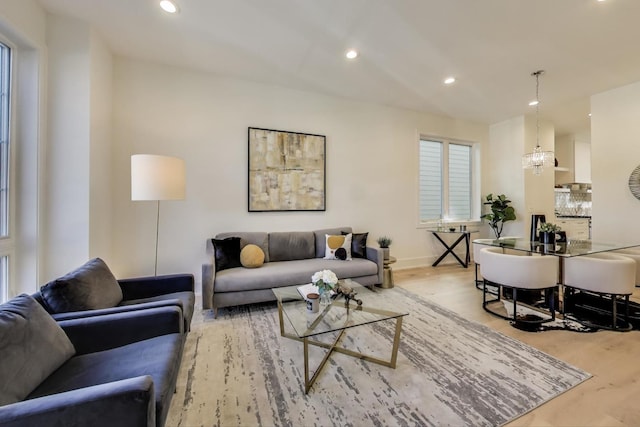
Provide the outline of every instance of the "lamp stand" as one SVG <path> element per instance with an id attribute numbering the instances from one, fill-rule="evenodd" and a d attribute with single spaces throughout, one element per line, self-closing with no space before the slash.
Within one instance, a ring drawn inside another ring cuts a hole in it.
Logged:
<path id="1" fill-rule="evenodd" d="M 161 201 L 157 200 L 157 208 L 156 229 L 156 234 L 155 255 L 154 276 L 157 276 L 158 257 L 158 253 L 159 231 L 159 210 L 160 202 Z"/>

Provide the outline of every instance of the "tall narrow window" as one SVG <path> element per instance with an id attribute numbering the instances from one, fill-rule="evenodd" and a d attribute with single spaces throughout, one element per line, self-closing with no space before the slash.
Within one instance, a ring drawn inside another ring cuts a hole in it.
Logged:
<path id="1" fill-rule="evenodd" d="M 457 221 L 474 219 L 474 195 L 473 144 L 436 139 L 421 138 L 419 142 L 419 216 L 420 222 L 428 222 L 443 219 Z"/>
<path id="2" fill-rule="evenodd" d="M 10 49 L 5 45 L 0 43 L 0 238 L 4 238 L 9 237 L 9 212 L 10 208 L 9 203 L 10 149 L 9 139 L 10 117 Z"/>
<path id="3" fill-rule="evenodd" d="M 0 43 L 0 300 L 4 301 L 8 295 L 11 259 L 14 245 L 11 233 L 11 183 L 10 179 L 11 175 L 10 119 L 11 91 L 11 50 L 7 45 Z"/>

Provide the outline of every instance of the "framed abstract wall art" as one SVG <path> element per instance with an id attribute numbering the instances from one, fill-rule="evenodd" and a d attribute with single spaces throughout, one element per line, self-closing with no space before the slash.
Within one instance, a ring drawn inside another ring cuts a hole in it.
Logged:
<path id="1" fill-rule="evenodd" d="M 326 162 L 326 136 L 249 127 L 248 132 L 248 212 L 283 211 L 325 211 Z"/>

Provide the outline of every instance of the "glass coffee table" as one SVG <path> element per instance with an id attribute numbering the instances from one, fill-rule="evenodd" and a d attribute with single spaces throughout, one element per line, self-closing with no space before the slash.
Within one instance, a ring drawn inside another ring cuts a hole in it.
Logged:
<path id="1" fill-rule="evenodd" d="M 348 278 L 343 281 L 357 293 L 356 298 L 363 300 L 360 307 L 352 300 L 347 306 L 342 296 L 332 300 L 331 304 L 320 308 L 317 313 L 308 312 L 306 303 L 298 291 L 298 286 L 283 287 L 271 289 L 277 298 L 280 330 L 281 336 L 303 342 L 304 369 L 305 381 L 305 395 L 309 390 L 333 352 L 337 352 L 392 368 L 396 367 L 397 355 L 402 327 L 402 318 L 409 313 L 390 307 L 384 296 L 384 291 L 373 291 Z M 395 319 L 395 333 L 389 360 L 385 360 L 341 347 L 339 343 L 347 329 L 392 319 Z M 309 345 L 321 347 L 328 350 L 311 377 L 309 366 Z M 318 340 L 321 335 L 336 332 L 337 336 L 332 343 L 323 342 Z M 289 325 L 292 332 L 285 332 L 285 322 Z"/>

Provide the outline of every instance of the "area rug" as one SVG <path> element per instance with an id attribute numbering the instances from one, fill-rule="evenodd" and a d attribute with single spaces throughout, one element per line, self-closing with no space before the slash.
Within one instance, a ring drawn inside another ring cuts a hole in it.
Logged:
<path id="1" fill-rule="evenodd" d="M 167 421 L 168 426 L 364 426 L 496 426 L 509 422 L 588 379 L 589 374 L 523 343 L 494 331 L 480 324 L 465 319 L 451 311 L 400 288 L 381 290 L 390 303 L 409 312 L 404 321 L 396 370 L 340 354 L 333 354 L 308 395 L 304 392 L 302 343 L 279 336 L 277 309 L 274 303 L 221 310 L 217 319 L 206 318 L 195 323 L 187 339 L 180 376 Z M 342 342 L 345 347 L 384 358 L 389 357 L 394 331 L 394 321 L 386 321 L 348 330 Z M 315 364 L 322 355 L 319 348 L 311 353 Z"/>
<path id="2" fill-rule="evenodd" d="M 542 332 L 552 330 L 563 330 L 586 333 L 591 333 L 612 328 L 611 300 L 600 296 L 584 292 L 578 292 L 565 297 L 565 311 L 564 316 L 558 315 L 555 320 L 550 320 L 551 316 L 544 311 L 537 310 L 520 304 L 517 307 L 517 318 L 531 322 L 545 319 L 544 323 L 536 324 L 511 321 L 511 325 L 518 329 L 531 332 Z M 617 303 L 617 326 L 625 331 L 627 327 L 636 331 L 640 330 L 640 304 L 633 301 L 629 302 L 628 322 L 624 318 L 625 308 L 623 303 L 620 299 Z M 513 304 L 511 300 L 504 299 L 493 304 L 501 303 L 504 307 L 504 314 L 511 318 L 513 314 Z"/>

